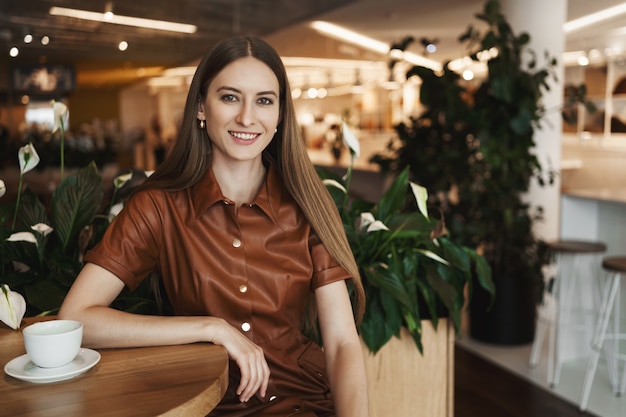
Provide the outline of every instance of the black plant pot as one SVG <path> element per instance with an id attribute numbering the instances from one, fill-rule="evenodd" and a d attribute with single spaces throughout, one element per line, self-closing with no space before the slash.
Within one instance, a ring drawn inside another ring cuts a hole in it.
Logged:
<path id="1" fill-rule="evenodd" d="M 536 317 L 536 288 L 537 284 L 534 280 L 527 277 L 511 276 L 493 276 L 496 289 L 496 296 L 491 309 L 489 309 L 490 295 L 475 282 L 473 296 L 470 302 L 470 336 L 474 339 L 489 343 L 501 345 L 518 345 L 532 342 L 534 337 Z"/>

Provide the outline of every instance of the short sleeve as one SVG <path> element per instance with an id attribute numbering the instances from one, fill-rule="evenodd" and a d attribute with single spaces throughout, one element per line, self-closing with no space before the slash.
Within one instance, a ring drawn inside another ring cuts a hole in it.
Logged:
<path id="1" fill-rule="evenodd" d="M 154 199 L 159 197 L 159 192 L 145 191 L 134 195 L 126 204 L 124 208 L 114 219 L 101 240 L 94 248 L 86 253 L 84 260 L 90 263 L 96 264 L 108 270 L 121 279 L 131 291 L 137 288 L 143 279 L 156 268 L 160 244 L 162 225 L 161 211 Z"/>
<path id="2" fill-rule="evenodd" d="M 313 277 L 311 286 L 313 290 L 325 285 L 338 281 L 349 279 L 352 277 L 349 274 L 330 254 L 317 235 L 312 231 L 309 241 L 310 250 L 313 264 Z"/>

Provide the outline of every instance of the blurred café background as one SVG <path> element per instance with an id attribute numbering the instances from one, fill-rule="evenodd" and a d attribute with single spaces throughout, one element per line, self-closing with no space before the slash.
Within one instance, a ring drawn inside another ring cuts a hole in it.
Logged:
<path id="1" fill-rule="evenodd" d="M 371 154 L 381 151 L 394 131 L 393 126 L 408 116 L 419 113 L 419 81 L 404 79 L 405 65 L 396 65 L 393 73 L 389 69 L 389 47 L 410 35 L 416 39 L 404 56 L 405 63 L 440 68 L 445 61 L 454 61 L 458 72 L 472 70 L 457 39 L 482 8 L 483 0 L 385 0 L 305 0 L 299 2 L 250 0 L 185 0 L 174 3 L 139 0 L 132 2 L 69 0 L 4 0 L 0 6 L 0 106 L 2 166 L 14 164 L 14 154 L 8 150 L 33 138 L 45 137 L 51 125 L 50 100 L 62 100 L 70 107 L 70 139 L 77 161 L 93 159 L 104 165 L 153 169 L 175 137 L 189 79 L 200 56 L 219 38 L 239 34 L 257 34 L 272 43 L 284 58 L 305 140 L 316 163 L 335 164 L 331 148 L 332 126 L 345 117 L 358 130 L 364 151 L 356 166 L 376 169 L 367 162 Z M 574 29 L 541 28 L 547 34 L 555 30 L 563 42 L 562 61 L 564 75 L 558 82 L 559 89 L 570 83 L 586 82 L 590 96 L 602 110 L 591 117 L 581 117 L 577 126 L 563 126 L 563 132 L 574 133 L 572 141 L 608 142 L 626 126 L 625 83 L 619 84 L 624 71 L 622 18 L 614 15 L 608 20 Z M 595 159 L 585 165 L 576 150 L 564 150 L 562 163 L 568 174 L 563 176 L 563 186 L 593 186 Z M 566 3 L 568 22 L 622 3 L 618 0 L 570 0 Z M 522 1 L 506 0 L 502 4 L 512 10 Z M 347 163 L 346 152 L 338 163 Z"/>
<path id="2" fill-rule="evenodd" d="M 407 66 L 417 64 L 440 70 L 446 61 L 467 80 L 468 87 L 479 81 L 482 69 L 468 62 L 467 52 L 457 38 L 471 25 L 476 25 L 475 14 L 482 10 L 484 0 L 304 0 L 296 3 L 286 0 L 182 0 L 174 3 L 142 0 L 127 2 L 107 0 L 2 0 L 0 8 L 0 170 L 17 165 L 16 149 L 32 140 L 38 149 L 48 149 L 54 144 L 50 134 L 52 119 L 50 100 L 62 100 L 70 109 L 67 164 L 78 166 L 94 159 L 106 173 L 131 168 L 153 170 L 175 138 L 189 80 L 201 55 L 218 39 L 238 34 L 253 34 L 267 39 L 284 57 L 302 130 L 313 161 L 321 165 L 347 165 L 349 154 L 333 155 L 333 126 L 345 118 L 357 132 L 363 151 L 354 166 L 369 173 L 378 169 L 368 161 L 372 154 L 383 152 L 390 138 L 395 135 L 394 126 L 411 115 L 420 114 L 419 78 L 405 79 Z M 561 197 L 577 193 L 600 197 L 624 192 L 623 133 L 626 129 L 625 30 L 624 4 L 617 0 L 561 0 L 554 2 L 503 0 L 501 6 L 515 30 L 529 32 L 534 50 L 546 50 L 559 59 L 558 76 L 546 98 L 547 107 L 555 109 L 537 135 L 538 152 L 546 165 L 560 172 L 556 190 L 541 191 L 535 199 L 546 208 L 547 222 L 539 234 L 549 237 L 559 234 Z M 576 126 L 563 123 L 557 115 L 566 86 L 586 84 L 589 98 L 599 110 L 589 115 L 581 108 Z M 389 68 L 393 46 L 410 35 L 415 39 L 391 72 Z M 531 13 L 547 14 L 555 24 L 537 25 Z M 41 163 L 40 169 L 57 164 L 52 152 Z"/>

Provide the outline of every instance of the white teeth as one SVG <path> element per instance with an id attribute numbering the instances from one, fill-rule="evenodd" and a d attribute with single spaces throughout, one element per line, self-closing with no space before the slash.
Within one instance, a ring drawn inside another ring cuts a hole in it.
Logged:
<path id="1" fill-rule="evenodd" d="M 232 136 L 242 140 L 249 140 L 253 139 L 257 137 L 257 134 L 250 133 L 246 133 L 230 132 Z"/>

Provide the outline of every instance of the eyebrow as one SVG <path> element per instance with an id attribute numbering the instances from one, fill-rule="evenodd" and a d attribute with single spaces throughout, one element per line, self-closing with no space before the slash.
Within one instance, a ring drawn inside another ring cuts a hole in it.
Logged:
<path id="1" fill-rule="evenodd" d="M 217 92 L 225 90 L 235 92 L 241 94 L 242 94 L 242 91 L 236 88 L 227 86 L 223 86 L 219 88 L 218 87 Z M 266 90 L 268 91 L 261 91 L 256 94 L 257 96 L 266 95 L 272 95 L 276 97 L 278 97 L 278 95 L 275 91 L 271 90 Z"/>

